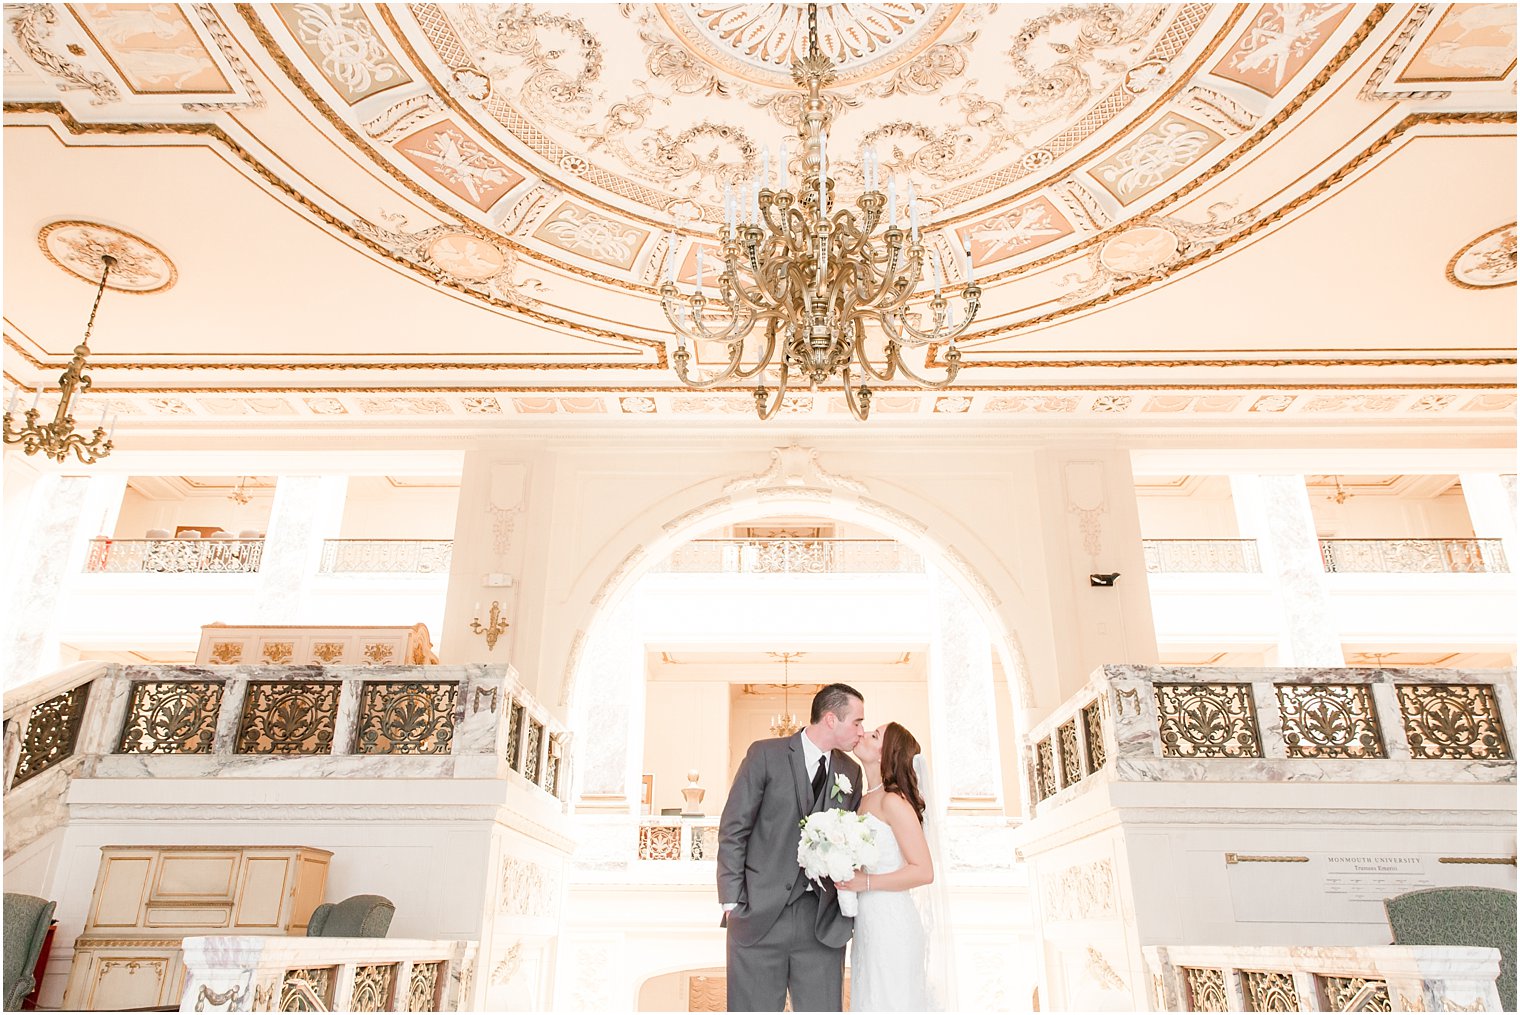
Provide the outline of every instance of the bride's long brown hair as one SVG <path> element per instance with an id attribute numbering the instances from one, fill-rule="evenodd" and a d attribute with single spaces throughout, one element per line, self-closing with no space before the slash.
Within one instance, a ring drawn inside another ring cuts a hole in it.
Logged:
<path id="1" fill-rule="evenodd" d="M 886 727 L 882 740 L 882 749 L 880 765 L 884 792 L 897 793 L 912 805 L 918 818 L 922 824 L 925 804 L 911 760 L 920 752 L 920 746 L 914 737 L 906 728 L 895 722 L 889 722 Z"/>

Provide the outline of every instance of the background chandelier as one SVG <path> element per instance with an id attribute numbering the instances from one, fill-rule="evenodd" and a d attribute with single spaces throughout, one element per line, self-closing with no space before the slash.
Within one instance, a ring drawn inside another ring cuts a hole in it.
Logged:
<path id="1" fill-rule="evenodd" d="M 694 389 L 758 376 L 755 399 L 758 416 L 767 420 L 780 408 L 794 371 L 815 388 L 838 373 L 852 415 L 864 421 L 869 415 L 872 393 L 868 381 L 890 382 L 898 371 L 923 387 L 946 388 L 959 372 L 960 353 L 955 343 L 978 313 L 981 291 L 973 279 L 968 246 L 962 313 L 942 295 L 946 274 L 937 257 L 926 256 L 911 179 L 906 189 L 907 234 L 899 227 L 896 180 L 889 180 L 885 196 L 879 189 L 879 162 L 871 149 L 861 151 L 864 190 L 853 208 L 835 206 L 835 179 L 829 175 L 827 144 L 831 115 L 821 88 L 835 80 L 834 64 L 818 47 L 816 4 L 808 4 L 808 56 L 793 63 L 793 79 L 808 91 L 803 114 L 801 179 L 797 192 L 788 188 L 788 150 L 781 146 L 778 187 L 771 190 L 769 150 L 762 149 L 761 170 L 752 182 L 725 183 L 725 223 L 720 233 L 723 262 L 716 281 L 717 299 L 706 297 L 704 252 L 698 247 L 695 290 L 688 296 L 677 291 L 673 229 L 665 279 L 660 289 L 662 307 L 679 340 L 672 360 L 679 380 Z M 902 348 L 947 344 L 944 377 L 935 380 L 912 372 L 901 356 Z M 688 340 L 726 345 L 727 363 L 705 377 L 689 374 Z M 928 266 L 934 289 L 925 313 L 908 305 Z M 762 336 L 754 365 L 742 366 L 745 339 L 759 326 Z M 868 338 L 882 347 L 875 357 L 867 350 Z M 774 397 L 766 381 L 775 378 Z"/>
<path id="2" fill-rule="evenodd" d="M 783 689 L 783 713 L 772 715 L 769 726 L 769 731 L 772 736 L 780 738 L 789 737 L 802 728 L 796 715 L 789 710 L 789 659 L 803 653 L 785 652 L 769 654 L 781 657 L 784 666 Z"/>
<path id="3" fill-rule="evenodd" d="M 113 420 L 109 435 L 105 429 L 106 411 L 103 407 L 99 424 L 88 439 L 74 430 L 75 421 L 70 412 L 70 404 L 75 393 L 90 389 L 92 379 L 84 372 L 89 351 L 88 344 L 108 276 L 116 261 L 112 255 L 101 255 L 103 269 L 82 342 L 73 350 L 73 357 L 60 377 L 60 400 L 52 423 L 41 423 L 38 407 L 42 391 L 40 381 L 35 391 L 31 406 L 24 415 L 24 426 L 13 425 L 13 414 L 20 396 L 19 389 L 13 392 L 4 417 L 3 436 L 5 444 L 20 444 L 27 455 L 41 451 L 48 457 L 62 463 L 72 451 L 83 463 L 90 464 L 111 454 L 115 425 Z"/>

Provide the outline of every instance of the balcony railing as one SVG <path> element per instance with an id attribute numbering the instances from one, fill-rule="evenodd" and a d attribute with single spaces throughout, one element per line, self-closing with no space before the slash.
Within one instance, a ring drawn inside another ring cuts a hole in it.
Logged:
<path id="1" fill-rule="evenodd" d="M 923 567 L 921 556 L 902 544 L 891 540 L 842 539 L 765 539 L 761 540 L 693 540 L 678 548 L 659 570 L 676 573 L 822 574 L 829 573 L 922 573 Z"/>
<path id="2" fill-rule="evenodd" d="M 712 861 L 716 859 L 718 844 L 719 827 L 716 819 L 646 818 L 638 825 L 638 860 L 655 861 L 701 860 Z"/>
<path id="3" fill-rule="evenodd" d="M 1256 542 L 1252 540 L 1198 539 L 1148 539 L 1143 541 L 1147 572 L 1153 573 L 1260 573 L 1261 567 Z"/>
<path id="4" fill-rule="evenodd" d="M 1508 573 L 1510 569 L 1499 539 L 1328 539 L 1319 542 L 1325 572 L 1401 573 Z"/>
<path id="5" fill-rule="evenodd" d="M 325 574 L 353 573 L 372 574 L 448 574 L 451 565 L 452 540 L 392 539 L 332 539 L 324 541 L 319 571 Z"/>
<path id="6" fill-rule="evenodd" d="M 135 539 L 92 539 L 85 571 L 95 573 L 249 573 L 259 571 L 264 543 L 263 539 Z"/>

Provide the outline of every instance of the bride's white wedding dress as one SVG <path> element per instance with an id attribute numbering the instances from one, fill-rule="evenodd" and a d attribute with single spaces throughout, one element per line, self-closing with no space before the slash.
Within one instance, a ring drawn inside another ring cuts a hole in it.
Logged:
<path id="1" fill-rule="evenodd" d="M 852 943 L 850 1007 L 851 1011 L 931 1011 L 927 988 L 927 945 L 922 919 L 909 891 L 870 891 L 859 893 Z M 864 869 L 873 876 L 897 871 L 905 862 L 891 826 L 873 814 L 864 815 L 873 827 L 880 850 L 877 862 Z"/>

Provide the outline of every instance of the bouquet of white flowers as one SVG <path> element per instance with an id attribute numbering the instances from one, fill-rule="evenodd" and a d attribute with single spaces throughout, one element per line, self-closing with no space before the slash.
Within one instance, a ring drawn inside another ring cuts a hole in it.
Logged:
<path id="1" fill-rule="evenodd" d="M 802 833 L 798 851 L 798 863 L 810 879 L 818 881 L 826 877 L 835 882 L 848 881 L 856 870 L 876 862 L 879 852 L 874 833 L 862 814 L 840 809 L 832 809 L 811 814 L 802 821 Z M 847 916 L 855 916 L 858 910 L 856 892 L 841 889 L 838 893 L 841 912 Z"/>

